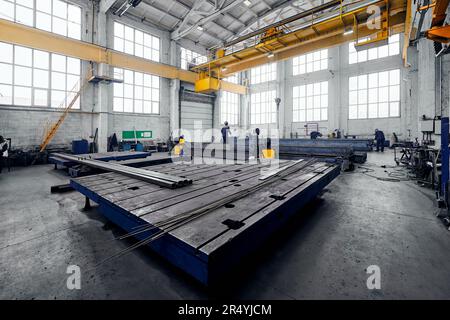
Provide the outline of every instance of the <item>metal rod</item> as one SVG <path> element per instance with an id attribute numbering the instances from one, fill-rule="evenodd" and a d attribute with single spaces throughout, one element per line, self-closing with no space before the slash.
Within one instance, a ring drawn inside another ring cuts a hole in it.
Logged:
<path id="1" fill-rule="evenodd" d="M 71 161 L 91 167 L 107 171 L 114 172 L 121 174 L 140 180 L 162 186 L 164 187 L 173 188 L 181 187 L 187 185 L 192 184 L 192 180 L 153 171 L 143 169 L 128 167 L 123 165 L 111 163 L 95 160 L 91 160 L 79 158 L 75 156 L 63 154 L 56 153 L 54 156 Z"/>

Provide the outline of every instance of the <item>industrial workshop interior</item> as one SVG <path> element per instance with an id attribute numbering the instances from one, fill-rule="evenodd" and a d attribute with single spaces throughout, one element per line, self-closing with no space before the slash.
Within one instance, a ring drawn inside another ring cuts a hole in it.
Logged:
<path id="1" fill-rule="evenodd" d="M 0 0 L 0 300 L 160 300 L 183 301 L 361 300 L 450 300 L 450 207 L 449 190 L 450 0 Z M 241 309 L 241 313 L 267 314 L 276 310 L 268 305 Z M 200 311 L 187 305 L 178 314 Z"/>

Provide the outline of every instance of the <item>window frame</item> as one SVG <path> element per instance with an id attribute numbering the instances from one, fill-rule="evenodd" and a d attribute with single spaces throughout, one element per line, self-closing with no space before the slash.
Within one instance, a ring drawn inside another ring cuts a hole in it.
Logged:
<path id="1" fill-rule="evenodd" d="M 253 85 L 275 81 L 276 81 L 277 77 L 277 63 L 275 62 L 271 62 L 273 63 L 268 63 L 251 69 L 250 72 L 250 84 Z"/>
<path id="2" fill-rule="evenodd" d="M 293 122 L 299 123 L 328 121 L 329 103 L 329 81 L 320 81 L 292 87 L 292 116 Z M 318 112 L 319 118 L 316 117 L 316 112 Z M 318 107 L 316 107 L 317 100 L 318 98 Z"/>
<path id="3" fill-rule="evenodd" d="M 0 15 L 1 18 L 18 23 L 41 30 L 69 38 L 78 40 L 82 40 L 82 29 L 83 7 L 70 1 L 60 0 L 50 0 L 50 12 L 42 10 L 39 5 L 43 3 L 38 0 L 31 0 L 31 7 L 18 2 L 18 0 L 0 0 L 1 3 L 12 6 L 13 16 L 4 15 Z M 20 21 L 17 16 L 17 11 L 18 7 L 22 10 L 30 11 L 32 21 L 30 22 Z M 61 17 L 55 14 L 55 3 L 61 3 L 65 5 L 65 17 Z M 54 21 L 61 20 L 65 25 L 65 33 L 57 32 L 61 28 L 54 28 Z M 79 12 L 79 19 L 74 20 L 69 17 L 73 16 L 69 14 L 72 7 L 77 9 Z M 49 28 L 43 28 L 43 24 L 38 23 L 39 17 L 44 16 L 49 21 Z M 77 30 L 76 33 L 71 36 L 71 30 Z M 78 26 L 78 29 L 69 27 L 72 25 Z"/>
<path id="4" fill-rule="evenodd" d="M 401 118 L 401 68 L 395 68 L 391 69 L 352 76 L 348 77 L 348 120 L 367 120 L 378 119 Z M 385 104 L 387 105 L 387 116 L 380 116 L 380 106 Z M 370 116 L 371 109 L 369 108 L 372 106 L 376 105 L 377 111 L 377 116 Z M 386 79 L 380 79 L 380 74 L 387 74 L 387 85 L 380 85 L 380 83 L 386 83 Z M 388 95 L 386 100 L 380 100 L 380 93 L 387 93 Z M 369 79 L 372 77 L 372 82 L 376 75 L 378 85 L 371 84 Z M 398 74 L 397 79 L 390 81 L 396 71 Z M 396 112 L 392 112 L 392 107 L 397 103 Z M 395 95 L 399 99 L 391 99 L 391 94 Z M 360 98 L 367 101 L 360 103 Z M 373 99 L 376 92 L 376 100 Z M 398 88 L 393 90 L 391 92 L 391 88 Z M 355 84 L 357 89 L 353 89 Z"/>
<path id="5" fill-rule="evenodd" d="M 293 76 L 295 76 L 312 73 L 328 69 L 328 65 L 329 55 L 328 49 L 321 49 L 323 50 L 318 50 L 301 55 L 293 58 L 292 61 L 292 72 Z M 316 70 L 316 65 L 319 67 Z M 319 55 L 319 57 L 316 56 Z M 311 70 L 308 69 L 311 68 Z"/>
<path id="6" fill-rule="evenodd" d="M 273 124 L 277 122 L 277 109 L 275 101 L 276 95 L 276 90 L 272 90 L 262 91 L 255 92 L 251 94 L 250 99 L 250 125 L 254 125 Z M 270 121 L 263 122 L 263 114 L 266 119 L 270 117 Z M 259 117 L 260 121 L 256 121 Z"/>
<path id="7" fill-rule="evenodd" d="M 240 126 L 240 95 L 236 93 L 227 92 L 222 90 L 220 100 L 220 119 L 223 124 L 226 120 L 232 126 Z"/>
<path id="8" fill-rule="evenodd" d="M 113 21 L 113 46 L 114 50 L 127 54 L 145 59 L 151 61 L 157 62 L 161 62 L 161 48 L 162 42 L 160 37 L 130 25 L 117 21 Z M 127 36 L 127 30 L 129 33 L 131 29 L 133 35 L 133 39 L 131 42 Z M 123 32 L 120 36 L 116 34 L 118 28 L 122 28 Z M 127 45 L 132 47 L 132 52 L 127 51 Z M 146 41 L 150 41 L 150 46 L 146 45 Z M 141 51 L 143 54 L 137 54 L 137 51 Z M 142 41 L 137 41 L 138 36 Z M 119 47 L 119 41 L 122 44 Z M 159 44 L 155 47 L 155 43 Z"/>
<path id="9" fill-rule="evenodd" d="M 17 107 L 56 109 L 66 107 L 71 95 L 78 92 L 82 79 L 82 63 L 80 59 L 73 58 L 27 47 L 0 42 L 0 45 L 11 48 L 12 55 L 9 62 L 0 62 L 1 65 L 6 65 L 11 67 L 11 82 L 5 80 L 6 76 L 0 79 L 0 86 L 10 89 L 11 95 L 9 102 L 2 101 L 0 104 L 9 107 Z M 16 79 L 16 72 L 20 72 L 19 69 L 29 69 L 29 84 L 18 83 Z M 64 77 L 64 89 L 54 89 L 52 77 L 53 72 Z M 18 91 L 22 89 L 30 90 L 27 99 L 31 103 L 20 103 L 16 94 L 16 90 Z M 63 71 L 55 70 L 53 66 L 53 61 L 56 56 L 64 58 L 64 64 L 65 66 Z M 30 52 L 29 58 L 31 62 L 17 63 L 16 60 L 22 61 L 25 59 L 17 57 L 17 51 L 23 49 Z M 45 86 L 40 86 L 35 83 L 36 78 L 38 73 L 46 73 L 47 81 Z M 74 72 L 68 72 L 68 61 L 73 60 L 79 64 L 79 69 L 78 73 Z M 36 104 L 36 98 L 39 93 L 46 91 L 46 104 Z M 47 64 L 48 65 L 44 66 L 36 61 L 36 54 L 42 54 L 46 56 Z M 79 96 L 71 110 L 81 110 L 81 97 Z M 53 103 L 57 92 L 64 93 L 64 98 L 57 102 L 57 106 Z M 68 88 L 68 80 L 69 76 L 76 79 L 75 85 L 71 88 Z M 78 90 L 73 92 L 71 89 L 77 86 Z"/>
<path id="10" fill-rule="evenodd" d="M 114 68 L 115 78 L 123 79 L 124 83 L 114 83 L 112 92 L 113 104 L 113 112 L 123 114 L 131 114 L 157 116 L 161 115 L 161 77 L 131 70 L 120 68 Z M 132 111 L 125 111 L 126 101 L 127 100 L 132 103 Z M 142 88 L 142 99 L 136 98 L 136 93 Z M 142 102 L 141 111 L 137 111 L 136 106 L 136 102 Z M 151 112 L 145 112 L 146 103 L 150 103 Z M 133 76 L 133 83 L 127 81 L 127 74 Z M 142 78 L 141 85 L 136 83 L 137 76 Z M 150 91 L 150 99 L 146 99 L 146 89 Z M 121 108 L 116 107 L 119 99 L 122 99 Z M 151 83 L 151 86 L 146 85 L 146 79 L 150 79 Z M 152 98 L 155 96 L 153 95 L 154 91 L 157 91 L 157 100 Z M 131 93 L 131 97 L 126 92 L 127 85 Z M 122 93 L 118 94 L 116 90 L 121 89 Z M 156 104 L 157 112 L 153 112 Z M 157 86 L 152 84 L 157 82 Z"/>
<path id="11" fill-rule="evenodd" d="M 180 49 L 180 65 L 181 69 L 186 70 L 188 70 L 188 67 L 189 63 L 193 61 L 193 59 L 200 59 L 200 61 L 196 62 L 195 65 L 197 65 L 202 64 L 207 62 L 207 56 L 201 54 L 192 50 L 182 47 Z M 191 60 L 188 60 L 189 56 L 191 57 Z"/>
<path id="12" fill-rule="evenodd" d="M 400 34 L 396 34 L 389 37 L 388 44 L 374 48 L 357 51 L 354 47 L 355 42 L 350 42 L 348 46 L 348 64 L 351 65 L 357 65 L 357 64 L 390 57 L 394 57 L 400 54 Z M 387 50 L 387 56 L 382 53 L 380 57 L 380 50 Z M 359 41 L 363 41 L 368 40 L 368 38 L 360 38 Z M 376 51 L 376 58 L 374 56 Z M 396 46 L 394 49 L 394 44 Z M 372 55 L 372 57 L 369 56 Z"/>

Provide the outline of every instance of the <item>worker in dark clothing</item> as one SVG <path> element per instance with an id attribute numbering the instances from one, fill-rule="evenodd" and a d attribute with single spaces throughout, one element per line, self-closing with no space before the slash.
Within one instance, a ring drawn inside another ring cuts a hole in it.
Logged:
<path id="1" fill-rule="evenodd" d="M 223 143 L 224 144 L 228 143 L 227 142 L 227 139 L 228 135 L 232 134 L 230 132 L 229 122 L 228 124 L 227 120 L 224 124 L 224 126 L 221 130 L 222 137 Z"/>
<path id="2" fill-rule="evenodd" d="M 2 137 L 4 136 L 0 136 L 0 172 L 1 174 L 4 163 L 4 158 L 5 160 L 8 156 L 8 149 L 9 149 L 7 141 Z"/>
<path id="3" fill-rule="evenodd" d="M 381 152 L 384 152 L 384 150 L 385 136 L 383 132 L 383 131 L 376 129 L 375 132 L 376 147 L 377 147 L 376 151 L 379 152 L 381 148 Z"/>
<path id="4" fill-rule="evenodd" d="M 314 131 L 310 133 L 310 136 L 312 140 L 316 140 L 318 137 L 322 137 L 323 136 L 320 132 L 316 131 Z"/>

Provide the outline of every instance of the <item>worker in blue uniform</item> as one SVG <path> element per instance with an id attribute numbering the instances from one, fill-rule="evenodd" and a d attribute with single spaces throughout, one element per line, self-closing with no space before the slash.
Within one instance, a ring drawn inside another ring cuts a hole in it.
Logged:
<path id="1" fill-rule="evenodd" d="M 312 140 L 316 140 L 318 138 L 323 136 L 320 132 L 316 131 L 314 131 L 310 133 L 310 137 Z"/>
<path id="2" fill-rule="evenodd" d="M 223 140 L 223 144 L 226 144 L 227 142 L 227 136 L 231 134 L 229 124 L 227 121 L 225 121 L 224 126 L 221 130 L 222 140 Z"/>
<path id="3" fill-rule="evenodd" d="M 375 131 L 376 149 L 377 147 L 376 151 L 379 152 L 381 148 L 381 152 L 384 152 L 384 150 L 385 136 L 383 132 L 383 131 L 376 129 Z"/>

